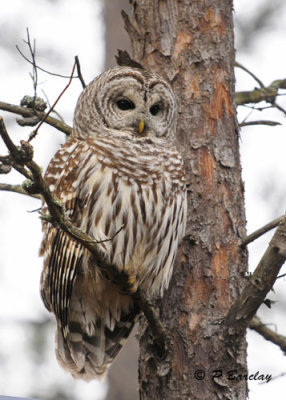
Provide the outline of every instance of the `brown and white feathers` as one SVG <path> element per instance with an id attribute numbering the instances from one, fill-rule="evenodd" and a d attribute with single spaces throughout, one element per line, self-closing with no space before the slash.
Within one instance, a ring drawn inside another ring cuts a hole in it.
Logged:
<path id="1" fill-rule="evenodd" d="M 114 238 L 99 245 L 107 261 L 128 272 L 134 283 L 134 290 L 139 286 L 151 296 L 162 295 L 169 284 L 178 245 L 184 234 L 186 218 L 186 195 L 183 162 L 174 145 L 176 122 L 176 100 L 170 87 L 159 75 L 127 67 L 117 67 L 105 72 L 90 83 L 80 96 L 76 107 L 72 135 L 50 161 L 45 177 L 54 194 L 65 207 L 67 214 L 75 225 L 98 241 Z M 83 246 L 47 222 L 43 222 L 44 234 L 40 254 L 44 256 L 44 266 L 41 279 L 41 294 L 46 307 L 55 314 L 57 322 L 56 353 L 60 364 L 76 378 L 88 380 L 103 376 L 131 331 L 138 313 L 131 296 L 121 294 L 119 288 L 103 276 L 95 261 Z M 115 236 L 122 225 L 122 230 Z M 47 210 L 44 204 L 43 213 Z"/>

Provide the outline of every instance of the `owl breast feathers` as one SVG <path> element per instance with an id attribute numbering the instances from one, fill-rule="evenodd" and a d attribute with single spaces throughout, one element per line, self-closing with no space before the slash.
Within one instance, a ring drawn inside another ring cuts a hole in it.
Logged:
<path id="1" fill-rule="evenodd" d="M 91 82 L 80 96 L 76 107 L 72 135 L 51 160 L 45 178 L 55 196 L 63 205 L 72 223 L 97 240 L 107 262 L 114 264 L 119 270 L 128 272 L 133 291 L 139 286 L 151 297 L 163 294 L 169 283 L 178 246 L 184 234 L 186 218 L 186 195 L 183 162 L 174 145 L 176 124 L 176 101 L 170 86 L 157 74 L 126 67 L 117 67 L 107 71 Z M 43 222 L 44 235 L 40 252 L 44 257 L 44 265 L 41 278 L 41 295 L 48 310 L 54 313 L 57 321 L 56 344 L 56 353 L 59 363 L 76 378 L 89 380 L 103 376 L 127 338 L 139 313 L 130 294 L 123 294 L 118 287 L 103 275 L 95 260 L 84 247 L 66 234 L 49 223 Z M 47 212 L 47 206 L 43 204 L 43 213 Z"/>

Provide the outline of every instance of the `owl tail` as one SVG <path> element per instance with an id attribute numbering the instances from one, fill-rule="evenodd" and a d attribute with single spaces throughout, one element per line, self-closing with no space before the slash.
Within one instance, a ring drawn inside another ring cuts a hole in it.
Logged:
<path id="1" fill-rule="evenodd" d="M 106 374 L 108 368 L 126 341 L 134 325 L 137 313 L 133 311 L 121 316 L 120 320 L 112 323 L 109 327 L 106 324 L 106 319 L 99 318 L 86 325 L 75 321 L 69 322 L 67 329 L 62 329 L 58 326 L 56 334 L 56 356 L 61 366 L 72 374 L 74 378 L 89 381 L 93 379 L 102 379 Z"/>

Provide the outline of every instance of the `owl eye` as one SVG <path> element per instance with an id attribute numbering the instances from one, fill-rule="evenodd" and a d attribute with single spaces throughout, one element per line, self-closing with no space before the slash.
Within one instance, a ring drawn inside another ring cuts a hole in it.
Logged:
<path id="1" fill-rule="evenodd" d="M 117 101 L 116 102 L 117 107 L 121 110 L 130 110 L 135 109 L 135 105 L 134 104 L 131 100 L 127 99 L 121 99 Z"/>
<path id="2" fill-rule="evenodd" d="M 151 106 L 150 109 L 150 113 L 154 116 L 156 116 L 160 110 L 160 106 L 159 104 L 155 104 Z"/>

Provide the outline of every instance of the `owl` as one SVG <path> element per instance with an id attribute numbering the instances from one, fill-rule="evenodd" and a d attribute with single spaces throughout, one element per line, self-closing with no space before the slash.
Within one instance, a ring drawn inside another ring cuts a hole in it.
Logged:
<path id="1" fill-rule="evenodd" d="M 47 309 L 55 315 L 57 324 L 56 339 L 56 355 L 59 363 L 75 377 L 87 380 L 103 377 L 129 335 L 140 311 L 136 306 L 131 294 L 139 287 L 151 298 L 162 296 L 169 283 L 178 246 L 184 234 L 186 219 L 186 194 L 183 162 L 175 147 L 176 116 L 177 112 L 175 97 L 168 83 L 158 75 L 147 71 L 128 67 L 115 67 L 98 76 L 84 89 L 76 105 L 72 134 L 51 160 L 44 177 L 53 194 L 63 205 L 72 223 L 96 240 L 106 262 L 115 265 L 118 270 L 129 274 L 130 291 L 125 292 L 105 275 L 89 251 L 66 233 L 43 220 L 43 237 L 40 253 L 45 258 L 41 279 L 41 295 Z M 47 213 L 47 206 L 43 204 L 43 214 Z"/>

